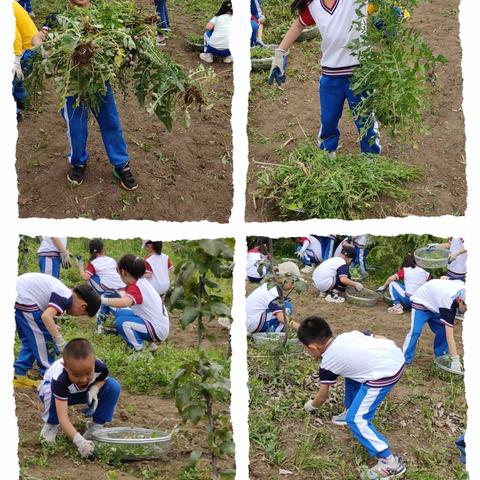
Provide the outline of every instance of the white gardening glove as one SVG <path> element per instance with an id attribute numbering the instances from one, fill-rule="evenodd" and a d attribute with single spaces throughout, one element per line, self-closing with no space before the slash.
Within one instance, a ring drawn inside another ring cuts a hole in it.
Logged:
<path id="1" fill-rule="evenodd" d="M 62 267 L 67 269 L 71 267 L 70 256 L 70 252 L 67 251 L 69 250 L 65 250 L 61 252 L 60 251 L 60 255 Z"/>
<path id="2" fill-rule="evenodd" d="M 387 287 L 385 285 L 381 285 L 383 286 L 378 287 L 375 291 L 380 293 L 385 291 Z"/>
<path id="3" fill-rule="evenodd" d="M 52 338 L 59 351 L 62 353 L 64 348 L 66 344 L 66 342 L 62 336 L 63 335 L 59 335 Z"/>
<path id="4" fill-rule="evenodd" d="M 459 253 L 457 252 L 453 252 L 455 253 L 451 253 L 448 258 L 448 264 L 452 263 L 455 259 L 456 260 L 459 255 Z"/>
<path id="5" fill-rule="evenodd" d="M 317 407 L 313 406 L 313 400 L 311 399 L 304 404 L 304 410 L 310 413 L 315 413 L 318 409 Z"/>
<path id="6" fill-rule="evenodd" d="M 306 255 L 305 251 L 304 250 L 300 250 L 294 253 L 296 253 L 296 254 L 300 259 L 304 259 Z"/>
<path id="7" fill-rule="evenodd" d="M 274 57 L 271 68 L 268 80 L 269 85 L 273 85 L 274 80 L 279 86 L 286 82 L 286 58 L 287 52 L 280 48 L 276 48 L 274 53 Z"/>
<path id="8" fill-rule="evenodd" d="M 359 282 L 354 282 L 354 287 L 356 291 L 362 291 L 364 289 L 363 285 Z"/>
<path id="9" fill-rule="evenodd" d="M 452 356 L 451 359 L 451 363 L 450 368 L 455 371 L 459 371 L 460 372 L 464 370 L 460 361 L 460 357 L 458 355 L 456 356 Z"/>
<path id="10" fill-rule="evenodd" d="M 22 80 L 24 79 L 24 75 L 21 66 L 21 61 L 20 63 L 21 57 L 22 56 L 15 55 L 14 65 L 13 66 L 12 73 L 16 76 L 18 80 Z"/>
<path id="11" fill-rule="evenodd" d="M 97 385 L 92 385 L 88 391 L 87 394 L 87 403 L 88 407 L 84 412 L 85 416 L 89 417 L 92 416 L 97 408 L 98 404 L 98 394 L 100 389 L 99 389 Z"/>
<path id="12" fill-rule="evenodd" d="M 76 446 L 81 458 L 88 458 L 93 456 L 95 446 L 94 442 L 85 439 L 81 434 L 77 432 L 74 437 L 73 440 L 74 445 Z"/>

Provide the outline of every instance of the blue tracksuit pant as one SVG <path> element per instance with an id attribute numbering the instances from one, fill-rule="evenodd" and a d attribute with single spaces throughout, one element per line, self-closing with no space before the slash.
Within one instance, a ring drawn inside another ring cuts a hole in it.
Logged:
<path id="1" fill-rule="evenodd" d="M 463 433 L 456 441 L 455 443 L 457 447 L 460 451 L 460 460 L 464 465 L 466 462 L 466 445 L 464 435 Z"/>
<path id="2" fill-rule="evenodd" d="M 41 273 L 44 273 L 52 276 L 58 279 L 60 278 L 61 260 L 59 256 L 55 256 L 55 257 L 39 255 L 38 258 L 39 269 Z"/>
<path id="3" fill-rule="evenodd" d="M 102 297 L 109 298 L 120 298 L 121 296 L 119 292 L 115 290 L 102 290 L 99 284 L 100 278 L 96 275 L 94 275 L 90 278 L 89 283 Z M 109 314 L 115 314 L 116 310 L 106 305 L 102 304 L 99 310 L 96 315 L 96 325 L 98 326 L 104 324 Z"/>
<path id="4" fill-rule="evenodd" d="M 107 83 L 107 91 L 105 95 L 99 95 L 100 103 L 99 110 L 95 115 L 100 131 L 107 155 L 112 165 L 117 168 L 121 168 L 128 162 L 129 158 L 126 143 L 124 138 L 121 124 L 111 86 Z M 61 111 L 62 117 L 65 119 L 67 127 L 67 134 L 69 141 L 71 150 L 68 156 L 69 163 L 75 166 L 81 166 L 86 164 L 89 158 L 87 150 L 89 108 L 84 105 L 80 105 L 74 108 L 75 101 L 75 97 L 69 96 L 65 106 Z"/>
<path id="5" fill-rule="evenodd" d="M 345 399 L 344 404 L 347 409 L 346 422 L 355 437 L 367 450 L 369 455 L 384 459 L 392 454 L 388 443 L 385 437 L 378 432 L 372 422 L 378 408 L 389 392 L 393 389 L 396 384 L 391 385 L 381 388 L 371 387 L 366 384 L 362 384 L 353 380 L 345 378 Z"/>
<path id="6" fill-rule="evenodd" d="M 307 248 L 305 251 L 305 255 L 302 260 L 305 266 L 313 266 L 318 264 L 319 263 L 317 259 L 313 250 Z M 302 245 L 298 244 L 296 248 L 297 253 L 298 252 L 302 249 Z"/>
<path id="7" fill-rule="evenodd" d="M 123 338 L 129 347 L 138 350 L 142 350 L 144 347 L 144 341 L 150 342 L 155 341 L 149 334 L 144 320 L 135 314 L 132 309 L 126 308 L 117 309 L 115 313 L 115 326 L 119 335 Z"/>
<path id="8" fill-rule="evenodd" d="M 229 49 L 217 49 L 213 47 L 209 44 L 210 40 L 210 38 L 213 34 L 213 30 L 205 30 L 204 35 L 204 53 L 210 53 L 213 55 L 220 57 L 227 57 L 231 55 L 231 53 Z"/>
<path id="9" fill-rule="evenodd" d="M 320 241 L 322 250 L 322 256 L 323 260 L 326 260 L 334 256 L 334 246 L 335 240 L 331 238 L 327 237 L 320 237 Z"/>
<path id="10" fill-rule="evenodd" d="M 435 357 L 438 357 L 449 353 L 445 329 L 450 328 L 441 323 L 439 314 L 426 310 L 418 309 L 414 307 L 411 313 L 411 328 L 406 337 L 403 348 L 406 363 L 411 364 L 414 357 L 417 343 L 425 324 L 428 324 L 435 336 L 433 348 Z"/>
<path id="11" fill-rule="evenodd" d="M 31 0 L 18 0 L 18 3 L 29 13 L 33 12 L 32 11 L 32 7 Z"/>
<path id="12" fill-rule="evenodd" d="M 338 125 L 343 112 L 343 107 L 346 99 L 352 112 L 362 99 L 362 95 L 356 95 L 353 91 L 350 86 L 351 77 L 337 77 L 322 75 L 320 79 L 320 100 L 321 126 L 318 137 L 318 144 L 321 149 L 331 152 L 335 152 L 338 146 L 340 137 L 340 133 Z M 379 142 L 377 122 L 371 127 L 361 139 L 360 144 L 362 153 L 377 154 L 381 153 L 381 147 Z M 361 130 L 364 122 L 360 119 L 356 119 L 355 123 L 359 131 Z"/>
<path id="13" fill-rule="evenodd" d="M 14 370 L 16 375 L 25 375 L 32 368 L 35 360 L 39 368 L 40 373 L 43 375 L 48 368 L 55 360 L 55 354 L 58 350 L 54 344 L 52 337 L 46 328 L 41 318 L 43 312 L 39 310 L 27 312 L 15 308 L 15 319 L 17 332 L 21 342 L 21 346 L 17 358 L 14 363 Z"/>
<path id="14" fill-rule="evenodd" d="M 114 413 L 121 391 L 121 387 L 118 381 L 112 377 L 108 377 L 104 385 L 100 390 L 98 394 L 98 405 L 92 417 L 94 423 L 102 425 L 112 421 Z M 59 423 L 55 403 L 55 399 L 51 391 L 51 386 L 50 382 L 43 382 L 39 390 L 39 396 L 44 405 L 43 421 L 52 425 L 58 425 Z M 72 405 L 87 404 L 87 391 L 82 393 L 72 394 L 68 401 L 68 406 Z"/>
<path id="15" fill-rule="evenodd" d="M 283 332 L 285 328 L 284 324 L 280 322 L 277 318 L 273 313 L 273 311 L 269 309 L 270 310 L 266 310 L 259 324 L 259 328 L 254 333 L 265 332 Z M 284 300 L 285 311 L 287 316 L 291 316 L 293 309 L 291 301 L 288 299 Z"/>
<path id="16" fill-rule="evenodd" d="M 167 0 L 154 0 L 156 11 L 158 17 L 157 28 L 158 31 L 170 31 L 170 24 L 168 11 L 167 4 Z"/>
<path id="17" fill-rule="evenodd" d="M 358 267 L 360 272 L 363 273 L 361 274 L 366 273 L 366 261 L 367 249 L 354 246 L 355 253 L 355 257 L 352 263 L 352 267 Z"/>
<path id="18" fill-rule="evenodd" d="M 389 292 L 392 299 L 394 305 L 397 304 L 401 304 L 407 308 L 411 308 L 411 303 L 410 299 L 407 295 L 405 289 L 405 285 L 400 281 L 395 281 L 389 284 Z"/>

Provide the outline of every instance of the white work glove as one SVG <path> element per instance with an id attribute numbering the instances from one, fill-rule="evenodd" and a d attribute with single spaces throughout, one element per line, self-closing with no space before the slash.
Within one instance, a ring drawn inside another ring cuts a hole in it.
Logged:
<path id="1" fill-rule="evenodd" d="M 21 66 L 21 61 L 20 63 L 21 57 L 22 56 L 15 55 L 14 65 L 13 66 L 12 73 L 16 76 L 18 80 L 22 80 L 24 79 L 24 75 Z"/>
<path id="2" fill-rule="evenodd" d="M 81 434 L 77 432 L 74 437 L 73 440 L 74 445 L 76 446 L 81 458 L 88 458 L 93 456 L 95 446 L 94 442 L 85 439 Z"/>
<path id="3" fill-rule="evenodd" d="M 363 285 L 359 282 L 354 282 L 354 287 L 356 291 L 362 291 L 364 289 Z"/>
<path id="4" fill-rule="evenodd" d="M 60 251 L 60 255 L 61 263 L 63 268 L 67 269 L 71 267 L 70 256 L 70 252 L 67 251 L 69 250 L 65 250 L 61 252 Z"/>
<path id="5" fill-rule="evenodd" d="M 276 48 L 274 53 L 274 57 L 271 68 L 268 80 L 269 85 L 272 85 L 275 81 L 279 86 L 286 82 L 286 58 L 287 52 L 280 48 Z"/>
<path id="6" fill-rule="evenodd" d="M 97 408 L 98 404 L 98 394 L 100 389 L 99 389 L 97 385 L 92 385 L 88 391 L 87 394 L 87 403 L 88 407 L 86 411 L 84 412 L 86 416 L 92 416 Z"/>
<path id="7" fill-rule="evenodd" d="M 304 404 L 304 410 L 310 413 L 315 413 L 318 409 L 317 407 L 313 406 L 313 400 L 311 399 Z"/>
<path id="8" fill-rule="evenodd" d="M 62 353 L 64 348 L 66 344 L 66 342 L 62 336 L 63 335 L 59 335 L 52 338 L 59 351 Z"/>
<path id="9" fill-rule="evenodd" d="M 381 285 L 383 286 L 377 288 L 375 291 L 380 293 L 385 291 L 387 287 L 385 285 Z"/>
<path id="10" fill-rule="evenodd" d="M 300 259 L 304 259 L 306 255 L 305 251 L 304 250 L 300 250 L 296 252 L 296 254 Z"/>
<path id="11" fill-rule="evenodd" d="M 450 368 L 453 370 L 461 372 L 463 369 L 462 365 L 460 361 L 460 357 L 458 355 L 456 356 L 452 356 L 451 359 L 451 363 Z"/>

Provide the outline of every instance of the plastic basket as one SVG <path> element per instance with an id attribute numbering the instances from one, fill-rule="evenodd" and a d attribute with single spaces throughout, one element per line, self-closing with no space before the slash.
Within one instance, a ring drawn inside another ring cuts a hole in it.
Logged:
<path id="1" fill-rule="evenodd" d="M 318 37 L 319 36 L 319 32 L 318 27 L 315 26 L 311 27 L 305 28 L 296 40 L 298 42 L 306 41 L 311 40 Z"/>
<path id="2" fill-rule="evenodd" d="M 95 453 L 98 455 L 108 456 L 127 461 L 160 459 L 164 458 L 169 451 L 171 444 L 172 434 L 167 432 L 143 428 L 133 427 L 115 427 L 111 428 L 103 428 L 98 430 L 93 433 L 93 440 L 95 443 Z"/>
<path id="3" fill-rule="evenodd" d="M 448 265 L 449 250 L 441 248 L 428 249 L 424 247 L 417 249 L 414 253 L 414 257 L 417 265 L 425 269 L 435 269 L 444 268 Z"/>
<path id="4" fill-rule="evenodd" d="M 379 299 L 380 295 L 376 292 L 372 290 L 365 288 L 361 291 L 357 291 L 353 288 L 346 288 L 346 298 L 348 303 L 354 304 L 359 306 L 370 307 L 375 306 Z"/>
<path id="5" fill-rule="evenodd" d="M 393 306 L 393 300 L 390 294 L 388 287 L 383 293 L 383 297 L 382 295 L 383 300 L 387 305 L 392 306 Z"/>
<path id="6" fill-rule="evenodd" d="M 203 52 L 204 48 L 204 44 L 203 41 L 201 42 L 186 38 L 185 43 L 187 50 L 194 52 Z"/>
<path id="7" fill-rule="evenodd" d="M 264 48 L 271 51 L 271 55 L 268 57 L 258 59 L 256 58 L 251 58 L 251 71 L 261 71 L 270 70 L 274 56 L 274 50 L 279 46 L 275 44 L 267 44 Z M 289 52 L 287 50 L 286 55 L 288 56 Z"/>
<path id="8" fill-rule="evenodd" d="M 451 359 L 449 355 L 444 355 L 435 358 L 434 362 L 437 367 L 452 374 L 463 376 L 464 376 L 464 371 L 460 371 L 452 370 L 450 367 Z"/>

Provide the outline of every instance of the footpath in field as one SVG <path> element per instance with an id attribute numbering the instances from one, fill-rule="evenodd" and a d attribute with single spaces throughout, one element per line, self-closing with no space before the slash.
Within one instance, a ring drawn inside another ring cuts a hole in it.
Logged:
<path id="1" fill-rule="evenodd" d="M 313 40 L 294 43 L 287 57 L 286 83 L 281 87 L 267 85 L 268 71 L 252 72 L 249 118 L 250 158 L 246 217 L 248 221 L 263 221 L 317 217 L 366 218 L 389 216 L 463 214 L 466 204 L 464 117 L 462 113 L 462 79 L 457 0 L 442 1 L 420 2 L 404 25 L 418 31 L 426 41 L 435 55 L 444 55 L 448 60 L 448 64 L 438 64 L 429 83 L 431 106 L 425 115 L 425 126 L 430 130 L 429 134 L 416 134 L 404 140 L 388 136 L 385 127 L 380 126 L 382 153 L 386 158 L 398 161 L 403 168 L 420 167 L 420 177 L 415 171 L 393 172 L 398 187 L 389 192 L 391 178 L 385 177 L 380 181 L 387 190 L 376 184 L 389 167 L 376 166 L 376 172 L 369 177 L 366 166 L 359 167 L 362 171 L 355 170 L 353 160 L 343 176 L 338 176 L 342 168 L 331 158 L 329 168 L 329 179 L 321 163 L 329 159 L 313 158 L 308 145 L 315 144 L 320 124 L 318 81 L 320 73 L 320 40 L 318 36 Z M 288 5 L 271 0 L 264 2 L 263 9 L 266 19 L 263 40 L 268 44 L 278 44 L 294 18 L 288 11 Z M 352 120 L 352 116 L 345 104 L 343 117 L 340 122 L 341 136 L 337 163 L 341 162 L 344 154 L 359 154 L 358 135 Z M 319 205 L 317 200 L 319 188 L 329 189 L 325 194 L 325 205 Z M 344 202 L 337 210 L 328 207 L 337 202 L 333 192 L 338 192 Z M 317 178 L 322 187 L 312 187 Z M 279 168 L 287 163 L 289 168 Z"/>
<path id="2" fill-rule="evenodd" d="M 113 316 L 102 317 L 102 327 L 99 331 L 100 319 L 65 315 L 55 319 L 62 337 L 67 341 L 77 338 L 88 339 L 94 347 L 96 357 L 108 367 L 110 377 L 117 379 L 122 388 L 112 421 L 106 424 L 107 428 L 121 427 L 140 428 L 172 434 L 169 450 L 165 453 L 149 450 L 148 444 L 134 446 L 101 444 L 95 439 L 94 459 L 82 459 L 74 445 L 61 430 L 52 444 L 40 440 L 39 435 L 44 423 L 42 416 L 44 409 L 36 389 L 15 384 L 16 413 L 19 432 L 19 452 L 20 478 L 27 480 L 76 479 L 80 468 L 82 478 L 149 480 L 209 480 L 221 472 L 225 478 L 232 478 L 234 469 L 233 446 L 229 416 L 229 387 L 230 353 L 228 330 L 217 322 L 217 317 L 222 316 L 227 325 L 232 293 L 228 273 L 230 264 L 218 249 L 228 256 L 232 243 L 222 241 L 210 243 L 207 249 L 218 256 L 210 256 L 194 242 L 168 242 L 163 247 L 163 254 L 167 254 L 176 269 L 172 277 L 171 292 L 176 299 L 167 299 L 162 306 L 168 310 L 170 331 L 165 342 L 157 342 L 157 350 L 146 348 L 136 352 L 129 348 L 115 321 L 119 308 Z M 38 272 L 37 259 L 38 239 L 23 237 L 21 245 L 19 264 L 20 273 Z M 105 251 L 109 257 L 117 259 L 130 252 L 144 258 L 141 239 L 104 241 Z M 203 261 L 210 257 L 221 279 L 208 270 L 204 277 L 184 261 L 198 254 L 203 251 Z M 88 419 L 84 414 L 85 404 L 68 407 L 69 419 L 80 434 L 85 435 Z M 201 306 L 204 315 L 192 314 L 191 300 L 195 287 L 202 279 L 208 283 L 208 294 L 202 294 Z M 60 281 L 71 287 L 81 284 L 79 269 L 72 265 L 69 269 L 61 268 Z M 90 240 L 69 238 L 66 246 L 73 255 L 84 254 Z M 29 382 L 41 378 L 36 366 L 28 372 Z M 145 281 L 142 285 L 142 304 L 147 303 Z M 100 271 L 99 263 L 92 260 L 84 271 L 90 271 L 93 264 Z M 17 357 L 21 342 L 16 337 L 15 352 Z M 218 312 L 209 321 L 207 310 Z M 102 286 L 108 278 L 102 269 Z M 212 421 L 212 428 L 207 430 L 208 416 Z M 210 407 L 201 398 L 210 398 Z M 107 256 L 98 256 L 106 263 Z M 198 372 L 201 365 L 204 378 Z"/>
<path id="3" fill-rule="evenodd" d="M 20 216 L 60 218 L 81 216 L 89 218 L 142 219 L 181 221 L 209 220 L 223 222 L 228 220 L 232 201 L 230 107 L 233 84 L 232 66 L 216 62 L 211 66 L 216 76 L 205 88 L 210 106 L 191 110 L 191 126 L 186 130 L 178 120 L 170 131 L 155 117 L 140 107 L 132 89 L 125 98 L 119 90 L 115 93 L 131 163 L 139 188 L 131 193 L 122 190 L 112 175 L 112 168 L 107 159 L 96 120 L 90 115 L 89 161 L 84 183 L 78 188 L 70 188 L 66 179 L 68 167 L 67 155 L 69 148 L 65 124 L 58 111 L 58 99 L 51 84 L 36 110 L 26 111 L 24 120 L 19 123 L 19 135 L 17 147 L 17 165 Z M 185 0 L 169 4 L 172 29 L 166 47 L 160 47 L 187 71 L 196 69 L 202 63 L 197 52 L 187 51 L 185 40 L 190 34 L 202 34 L 205 25 L 215 13 L 217 5 L 212 2 L 195 2 Z M 52 0 L 34 5 L 37 25 L 43 22 L 45 15 L 53 11 L 62 11 L 63 3 Z M 140 0 L 139 4 L 143 13 L 149 15 L 154 13 L 153 1 Z"/>

